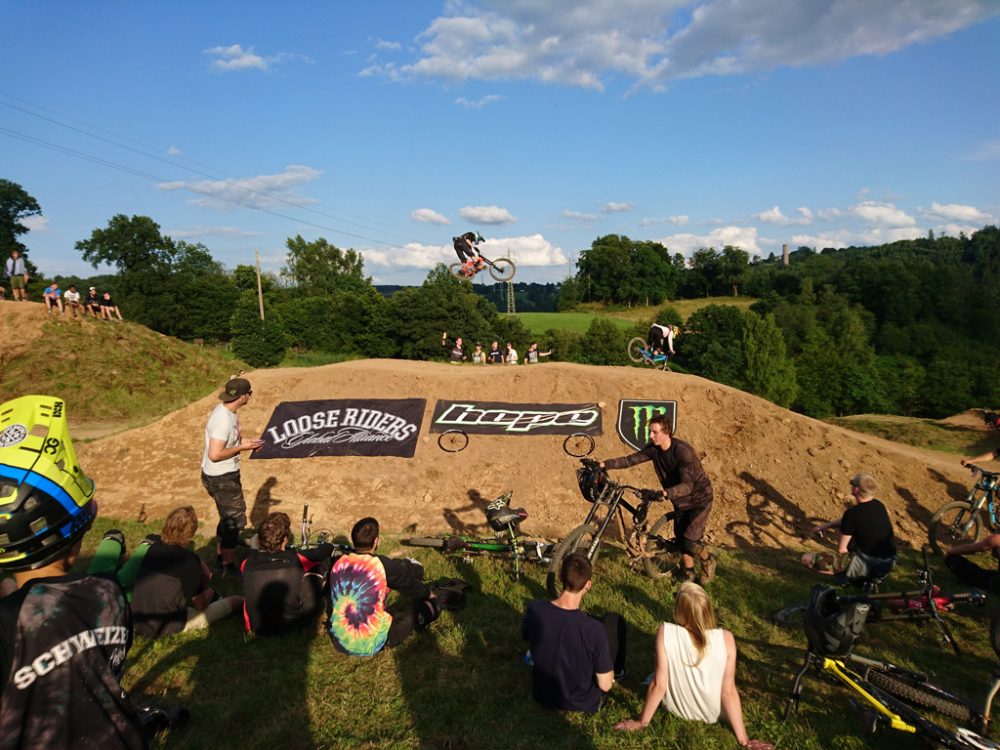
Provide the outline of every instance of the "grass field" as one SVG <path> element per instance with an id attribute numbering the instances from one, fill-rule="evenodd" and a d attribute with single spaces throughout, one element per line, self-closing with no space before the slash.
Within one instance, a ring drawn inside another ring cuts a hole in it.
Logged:
<path id="1" fill-rule="evenodd" d="M 519 313 L 515 315 L 532 334 L 541 335 L 550 329 L 567 331 L 582 334 L 586 332 L 596 317 L 607 318 L 623 329 L 632 328 L 633 322 L 619 317 L 591 312 L 577 312 L 548 313 Z"/>
<path id="2" fill-rule="evenodd" d="M 320 629 L 286 638 L 244 640 L 241 623 L 235 616 L 202 633 L 176 635 L 156 642 L 138 638 L 130 654 L 125 683 L 134 701 L 186 705 L 192 713 L 190 724 L 157 742 L 157 747 L 249 750 L 255 748 L 513 748 L 736 748 L 728 727 L 682 721 L 660 710 L 647 730 L 627 736 L 611 730 L 615 722 L 639 713 L 645 690 L 641 683 L 653 666 L 653 636 L 660 620 L 671 618 L 673 584 L 652 581 L 629 570 L 621 553 L 607 549 L 598 561 L 595 585 L 584 603 L 590 612 L 617 611 L 629 622 L 628 676 L 614 688 L 606 706 L 595 716 L 571 715 L 542 710 L 530 698 L 530 670 L 524 666 L 519 626 L 527 602 L 544 596 L 544 568 L 530 566 L 520 580 L 513 580 L 509 563 L 485 558 L 448 558 L 434 551 L 405 549 L 423 559 L 429 579 L 455 575 L 473 584 L 468 606 L 462 613 L 446 613 L 425 633 L 417 634 L 395 650 L 364 659 L 339 656 Z M 773 611 L 805 597 L 816 577 L 798 567 L 793 551 L 756 550 L 750 544 L 743 550 L 720 551 L 719 577 L 709 586 L 722 626 L 734 632 L 741 653 L 737 678 L 749 733 L 784 748 L 921 748 L 913 737 L 886 731 L 867 741 L 860 737 L 844 691 L 810 675 L 798 716 L 786 723 L 779 716 L 803 655 L 804 635 L 783 631 L 771 623 Z M 860 652 L 926 671 L 945 686 L 977 700 L 984 695 L 994 661 L 986 636 L 987 610 L 946 614 L 966 652 L 958 659 L 944 650 L 933 628 L 921 624 L 869 625 Z M 123 528 L 131 545 L 156 526 L 104 519 L 88 535 L 85 551 L 111 526 Z M 889 583 L 894 587 L 915 588 L 915 554 L 905 553 Z M 956 584 L 937 559 L 938 580 L 946 589 Z M 241 593 L 239 584 L 225 579 L 218 586 L 225 593 Z M 203 557 L 212 557 L 204 539 L 198 539 Z M 390 542 L 386 545 L 389 555 L 402 549 Z"/>
<path id="3" fill-rule="evenodd" d="M 856 415 L 846 417 L 826 419 L 827 422 L 855 431 L 914 446 L 966 456 L 979 455 L 996 446 L 996 433 L 971 430 L 957 425 L 947 424 L 931 419 L 885 415 Z"/>

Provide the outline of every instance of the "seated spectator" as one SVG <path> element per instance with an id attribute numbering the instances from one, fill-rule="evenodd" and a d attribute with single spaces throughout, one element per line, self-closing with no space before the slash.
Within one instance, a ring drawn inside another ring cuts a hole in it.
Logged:
<path id="1" fill-rule="evenodd" d="M 669 712 L 683 719 L 715 723 L 723 711 L 740 745 L 751 750 L 769 750 L 773 747 L 765 742 L 749 738 L 744 727 L 741 702 L 735 683 L 737 649 L 731 632 L 717 627 L 711 603 L 705 589 L 693 582 L 684 582 L 675 595 L 674 623 L 661 623 L 656 636 L 655 653 L 655 670 L 648 688 L 643 709 L 639 718 L 619 722 L 613 727 L 617 730 L 636 731 L 648 726 L 661 702 Z"/>
<path id="2" fill-rule="evenodd" d="M 340 556 L 333 565 L 329 576 L 328 633 L 335 648 L 344 653 L 355 656 L 372 655 L 383 649 L 396 647 L 415 630 L 424 630 L 439 617 L 441 608 L 434 591 L 423 581 L 424 569 L 416 560 L 391 558 L 376 554 L 380 541 L 378 520 L 368 517 L 357 522 L 350 533 L 356 552 Z M 409 599 L 386 608 L 386 601 L 390 590 L 403 594 Z"/>
<path id="3" fill-rule="evenodd" d="M 81 301 L 81 296 L 75 285 L 71 285 L 64 296 L 65 306 L 70 312 L 73 318 L 82 317 L 84 313 Z"/>
<path id="4" fill-rule="evenodd" d="M 996 568 L 989 570 L 967 559 L 967 556 L 982 553 L 989 553 L 996 564 L 1000 567 L 1000 534 L 991 534 L 979 541 L 955 546 L 948 553 L 945 558 L 945 564 L 955 575 L 970 586 L 995 594 L 1000 592 L 1000 569 Z"/>
<path id="5" fill-rule="evenodd" d="M 314 622 L 323 605 L 323 589 L 334 548 L 332 544 L 324 543 L 306 550 L 287 550 L 291 525 L 289 516 L 281 511 L 268 515 L 258 528 L 259 550 L 251 550 L 241 566 L 245 593 L 244 616 L 247 629 L 262 636 L 288 633 Z"/>
<path id="6" fill-rule="evenodd" d="M 205 628 L 238 610 L 243 604 L 242 596 L 219 597 L 209 585 L 211 574 L 204 562 L 186 546 L 193 540 L 199 521 L 193 506 L 184 506 L 173 510 L 166 518 L 160 538 L 151 538 L 132 554 L 141 555 L 132 592 L 132 607 L 135 631 L 139 635 L 153 638 Z M 130 566 L 127 562 L 122 571 L 128 570 Z M 129 582 L 122 582 L 127 587 Z"/>
<path id="7" fill-rule="evenodd" d="M 6 290 L 5 286 L 1 285 L 0 286 L 0 301 L 6 301 Z"/>
<path id="8" fill-rule="evenodd" d="M 625 664 L 625 624 L 621 615 L 609 614 L 601 620 L 583 613 L 580 608 L 582 600 L 591 587 L 592 565 L 581 553 L 572 553 L 564 559 L 560 572 L 560 580 L 563 586 L 561 594 L 554 601 L 535 600 L 528 607 L 522 625 L 522 637 L 529 642 L 532 662 L 532 697 L 547 708 L 594 713 L 600 708 L 617 675 L 623 675 Z"/>
<path id="9" fill-rule="evenodd" d="M 64 309 L 61 290 L 56 282 L 52 282 L 43 292 L 43 297 L 47 310 L 47 312 L 50 316 L 54 308 L 58 309 L 60 314 L 64 315 Z"/>
<path id="10" fill-rule="evenodd" d="M 109 320 L 122 320 L 123 318 L 119 309 L 112 299 L 111 292 L 104 292 L 100 301 L 100 305 L 102 316 Z"/>
<path id="11" fill-rule="evenodd" d="M 90 287 L 84 303 L 86 311 L 90 312 L 94 318 L 104 318 L 101 308 L 101 298 L 95 287 Z"/>

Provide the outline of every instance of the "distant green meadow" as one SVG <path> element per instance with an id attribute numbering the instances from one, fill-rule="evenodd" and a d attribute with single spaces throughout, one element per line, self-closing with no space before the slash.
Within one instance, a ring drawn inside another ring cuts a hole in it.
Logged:
<path id="1" fill-rule="evenodd" d="M 533 334 L 540 335 L 551 329 L 583 334 L 587 331 L 594 319 L 598 317 L 611 321 L 623 329 L 631 329 L 636 323 L 624 319 L 603 315 L 599 316 L 589 312 L 564 312 L 560 313 L 538 312 L 536 313 L 519 313 L 515 316 L 520 320 L 527 330 Z"/>

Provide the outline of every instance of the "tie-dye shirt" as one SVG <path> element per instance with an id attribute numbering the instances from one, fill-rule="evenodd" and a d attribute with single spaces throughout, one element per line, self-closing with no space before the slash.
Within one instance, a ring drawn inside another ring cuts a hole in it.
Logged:
<path id="1" fill-rule="evenodd" d="M 348 554 L 340 557 L 333 566 L 330 576 L 330 593 L 331 609 L 328 627 L 333 643 L 350 655 L 373 655 L 382 649 L 387 639 L 392 617 L 384 607 L 389 588 L 385 569 L 379 556 L 360 554 Z"/>

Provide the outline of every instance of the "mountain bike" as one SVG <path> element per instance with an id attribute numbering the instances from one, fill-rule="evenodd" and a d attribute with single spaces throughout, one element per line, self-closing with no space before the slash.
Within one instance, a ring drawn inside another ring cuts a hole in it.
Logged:
<path id="1" fill-rule="evenodd" d="M 324 543 L 329 543 L 333 545 L 335 554 L 341 554 L 350 553 L 355 551 L 351 545 L 334 541 L 334 534 L 329 528 L 322 528 L 316 531 L 314 536 L 312 531 L 313 519 L 309 514 L 309 505 L 304 503 L 300 532 L 300 543 L 296 545 L 293 538 L 290 545 L 297 549 L 309 549 L 314 548 Z M 291 531 L 290 536 L 294 537 Z"/>
<path id="2" fill-rule="evenodd" d="M 986 592 L 975 590 L 967 592 L 943 593 L 933 582 L 932 572 L 929 566 L 926 547 L 923 551 L 923 567 L 918 571 L 917 578 L 921 586 L 920 590 L 875 593 L 882 579 L 864 579 L 854 584 L 863 587 L 862 593 L 839 596 L 838 601 L 842 603 L 866 603 L 872 605 L 868 618 L 869 623 L 901 621 L 932 621 L 938 627 L 943 641 L 950 646 L 956 655 L 960 655 L 960 648 L 948 624 L 940 616 L 940 612 L 952 611 L 959 602 L 982 606 L 986 603 Z M 809 602 L 801 602 L 784 608 L 775 614 L 775 621 L 779 626 L 790 629 L 802 627 Z"/>
<path id="3" fill-rule="evenodd" d="M 839 683 L 855 693 L 850 700 L 866 733 L 871 735 L 881 727 L 916 734 L 932 743 L 951 748 L 1000 748 L 998 744 L 968 729 L 948 730 L 927 719 L 911 706 L 929 709 L 962 723 L 974 725 L 978 732 L 985 734 L 989 726 L 992 701 L 1000 687 L 1000 662 L 994 669 L 991 685 L 984 704 L 980 707 L 928 681 L 927 675 L 888 663 L 865 658 L 853 653 L 853 639 L 860 637 L 868 613 L 866 604 L 855 601 L 856 597 L 832 597 L 837 606 L 846 605 L 861 608 L 850 615 L 852 637 L 847 641 L 827 641 L 815 622 L 804 630 L 809 642 L 803 666 L 796 675 L 792 690 L 787 700 L 784 715 L 786 722 L 798 708 L 804 684 L 804 676 L 811 668 L 835 683 Z M 832 590 L 817 583 L 811 596 L 810 605 L 815 605 Z"/>
<path id="4" fill-rule="evenodd" d="M 548 593 L 554 599 L 559 593 L 559 576 L 564 558 L 574 552 L 582 552 L 595 568 L 602 544 L 613 544 L 603 539 L 613 519 L 617 527 L 619 539 L 625 541 L 614 545 L 622 547 L 628 556 L 633 570 L 640 564 L 649 577 L 656 579 L 674 574 L 680 568 L 681 550 L 667 527 L 677 514 L 676 510 L 666 513 L 649 526 L 647 518 L 650 504 L 662 500 L 662 491 L 637 488 L 615 482 L 593 460 L 581 459 L 583 466 L 577 470 L 577 480 L 584 498 L 592 504 L 583 524 L 575 528 L 553 549 L 546 580 Z M 627 492 L 640 499 L 634 506 L 623 498 Z M 629 513 L 631 526 L 626 518 Z"/>
<path id="5" fill-rule="evenodd" d="M 521 561 L 525 561 L 546 564 L 550 562 L 554 544 L 550 542 L 523 537 L 518 525 L 528 517 L 524 509 L 512 509 L 509 504 L 513 491 L 509 491 L 487 503 L 486 509 L 487 522 L 494 533 L 493 538 L 450 535 L 439 537 L 412 537 L 401 540 L 403 545 L 437 549 L 446 553 L 461 553 L 465 556 L 478 555 L 497 556 L 514 559 L 515 578 L 519 578 Z"/>
<path id="6" fill-rule="evenodd" d="M 472 279 L 482 268 L 487 268 L 491 277 L 497 282 L 509 281 L 514 277 L 516 270 L 515 264 L 509 258 L 499 258 L 492 260 L 481 255 L 461 263 L 454 263 L 449 266 L 449 270 L 454 277 L 461 279 Z"/>
<path id="7" fill-rule="evenodd" d="M 978 478 L 965 500 L 949 502 L 939 508 L 931 518 L 928 531 L 929 542 L 935 553 L 945 555 L 954 546 L 978 541 L 983 536 L 983 516 L 985 511 L 986 526 L 992 534 L 1000 531 L 1000 521 L 997 514 L 997 496 L 1000 491 L 1000 472 L 990 472 L 972 464 L 966 465 L 974 474 L 978 472 Z"/>
<path id="8" fill-rule="evenodd" d="M 667 354 L 655 350 L 650 347 L 644 338 L 637 336 L 630 340 L 627 347 L 627 355 L 630 361 L 639 364 L 643 364 L 667 371 L 671 371 L 668 362 L 669 358 Z"/>

